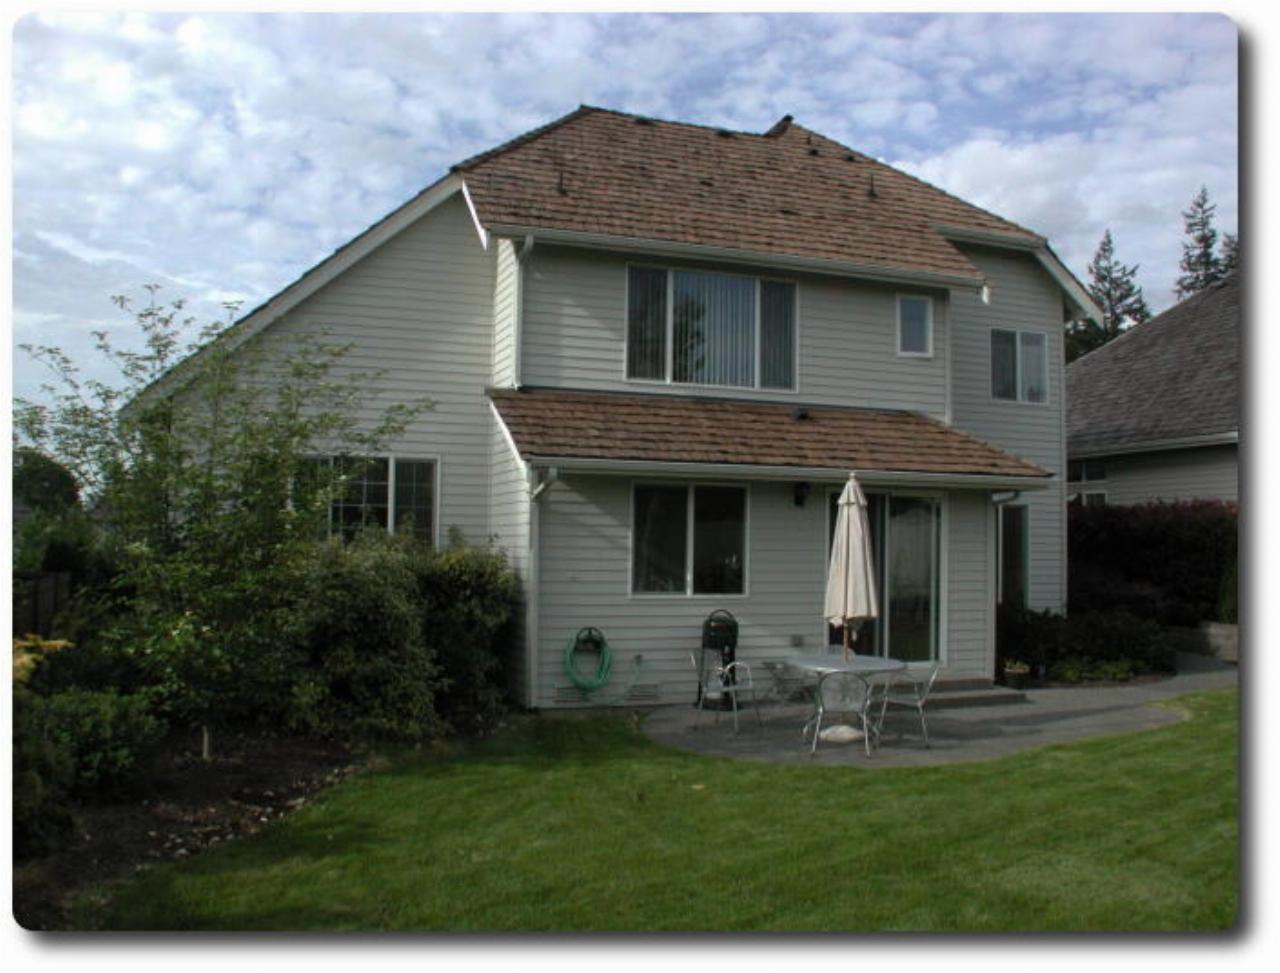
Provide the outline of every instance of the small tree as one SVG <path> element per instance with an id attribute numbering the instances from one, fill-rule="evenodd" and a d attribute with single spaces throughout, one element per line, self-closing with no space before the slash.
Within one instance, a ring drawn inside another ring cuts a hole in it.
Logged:
<path id="1" fill-rule="evenodd" d="M 368 394 L 380 375 L 343 366 L 350 346 L 270 331 L 252 337 L 226 322 L 198 329 L 179 300 L 162 306 L 151 287 L 149 304 L 135 311 L 124 297 L 113 301 L 135 321 L 143 339 L 140 352 L 118 348 L 104 331 L 95 334 L 97 356 L 118 369 L 118 384 L 86 378 L 63 350 L 45 346 L 23 348 L 51 369 L 57 382 L 43 387 L 52 404 L 17 401 L 15 427 L 34 447 L 60 458 L 104 516 L 129 611 L 114 635 L 122 651 L 138 653 L 164 711 L 201 727 L 206 758 L 211 728 L 228 700 L 263 682 L 262 673 L 275 669 L 273 621 L 279 610 L 281 568 L 296 545 L 313 540 L 323 528 L 329 503 L 345 485 L 340 472 L 296 476 L 306 456 L 318 450 L 352 456 L 377 452 L 430 402 L 423 400 L 385 405 L 367 426 L 358 417 L 369 412 Z"/>
<path id="2" fill-rule="evenodd" d="M 1138 265 L 1128 266 L 1116 260 L 1111 232 L 1107 228 L 1089 267 L 1089 293 L 1102 312 L 1102 322 L 1085 321 L 1075 322 L 1068 328 L 1066 340 L 1066 360 L 1070 362 L 1115 338 L 1127 328 L 1146 321 L 1151 315 L 1141 288 L 1135 281 Z"/>
<path id="3" fill-rule="evenodd" d="M 1237 235 L 1224 233 L 1222 239 L 1222 263 L 1224 276 L 1239 270 L 1239 243 Z"/>
<path id="4" fill-rule="evenodd" d="M 1210 203 L 1207 190 L 1203 185 L 1192 201 L 1188 210 L 1183 212 L 1185 236 L 1180 266 L 1182 273 L 1176 284 L 1176 297 L 1181 300 L 1209 286 L 1224 276 L 1223 262 L 1217 251 L 1218 234 L 1213 224 L 1216 206 Z"/>

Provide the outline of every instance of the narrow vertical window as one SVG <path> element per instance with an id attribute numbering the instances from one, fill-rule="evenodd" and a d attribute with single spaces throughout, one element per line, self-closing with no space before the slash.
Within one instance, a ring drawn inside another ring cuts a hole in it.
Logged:
<path id="1" fill-rule="evenodd" d="M 1020 505 L 1006 505 L 1001 507 L 1000 548 L 1000 600 L 1002 604 L 1018 607 L 1025 607 L 1027 603 L 1027 575 L 1028 507 Z"/>
<path id="2" fill-rule="evenodd" d="M 396 460 L 395 465 L 395 532 L 410 531 L 420 539 L 430 542 L 434 541 L 435 463 L 430 461 Z"/>
<path id="3" fill-rule="evenodd" d="M 994 398 L 999 399 L 1016 401 L 1018 397 L 1017 367 L 1017 332 L 995 329 L 991 333 L 991 393 Z"/>
<path id="4" fill-rule="evenodd" d="M 667 271 L 660 269 L 633 266 L 629 269 L 628 300 L 627 378 L 666 380 L 667 297 Z"/>
<path id="5" fill-rule="evenodd" d="M 1045 403 L 1048 393 L 1047 373 L 1046 338 L 1044 334 L 1032 332 L 1023 332 L 1019 334 L 1020 342 L 1020 398 L 1024 401 L 1034 403 Z"/>
<path id="6" fill-rule="evenodd" d="M 897 301 L 898 317 L 898 353 L 901 355 L 926 357 L 932 355 L 932 303 L 929 298 L 918 296 L 900 296 Z"/>
<path id="7" fill-rule="evenodd" d="M 795 374 L 795 315 L 796 287 L 791 283 L 761 280 L 760 287 L 761 388 L 792 389 L 796 387 Z"/>

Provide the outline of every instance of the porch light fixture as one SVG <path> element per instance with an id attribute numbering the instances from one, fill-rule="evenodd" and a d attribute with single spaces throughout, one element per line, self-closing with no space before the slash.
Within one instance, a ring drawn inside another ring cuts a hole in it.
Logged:
<path id="1" fill-rule="evenodd" d="M 810 483 L 805 481 L 795 483 L 793 490 L 793 496 L 795 507 L 803 507 L 807 498 L 810 493 L 812 488 Z"/>

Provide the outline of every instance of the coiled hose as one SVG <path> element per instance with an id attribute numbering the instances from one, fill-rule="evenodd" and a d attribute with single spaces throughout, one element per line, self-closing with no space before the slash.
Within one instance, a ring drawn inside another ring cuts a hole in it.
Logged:
<path id="1" fill-rule="evenodd" d="M 587 627 L 580 630 L 571 637 L 566 648 L 564 661 L 566 674 L 576 687 L 585 693 L 590 693 L 598 690 L 606 684 L 610 675 L 612 663 L 612 654 L 604 635 L 598 629 Z M 580 647 L 588 643 L 593 643 L 598 646 L 598 659 L 595 674 L 589 677 L 580 674 L 575 664 L 575 657 Z"/>

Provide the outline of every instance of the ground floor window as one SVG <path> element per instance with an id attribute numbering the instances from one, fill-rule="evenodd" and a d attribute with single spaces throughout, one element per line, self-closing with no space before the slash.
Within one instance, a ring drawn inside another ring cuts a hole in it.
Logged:
<path id="1" fill-rule="evenodd" d="M 379 527 L 394 533 L 408 531 L 429 543 L 435 542 L 438 464 L 436 460 L 412 459 L 393 457 L 312 457 L 306 463 L 313 469 L 332 470 L 342 478 L 343 488 L 329 506 L 329 532 L 349 539 L 362 529 Z"/>
<path id="2" fill-rule="evenodd" d="M 863 624 L 858 632 L 859 653 L 885 655 L 908 661 L 930 661 L 939 659 L 941 604 L 941 500 L 935 497 L 868 493 L 868 522 L 872 536 L 873 561 L 877 571 L 878 618 Z M 828 555 L 834 534 L 838 495 L 830 494 L 828 518 Z M 829 640 L 833 645 L 842 641 L 843 634 L 839 627 L 829 627 Z"/>
<path id="3" fill-rule="evenodd" d="M 1028 508 L 1024 505 L 1007 504 L 1000 507 L 999 542 L 998 599 L 1000 603 L 1017 607 L 1026 607 L 1027 601 L 1028 537 Z"/>
<path id="4" fill-rule="evenodd" d="M 747 490 L 742 486 L 637 484 L 633 488 L 632 547 L 632 592 L 646 594 L 744 594 L 746 590 L 746 540 Z"/>

